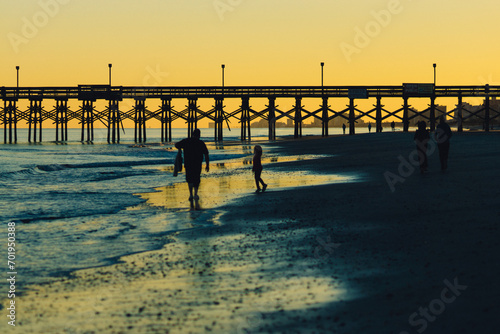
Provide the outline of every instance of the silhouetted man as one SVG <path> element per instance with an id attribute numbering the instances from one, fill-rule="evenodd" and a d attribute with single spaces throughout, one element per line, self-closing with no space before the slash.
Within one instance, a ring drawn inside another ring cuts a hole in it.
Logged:
<path id="1" fill-rule="evenodd" d="M 441 165 L 441 170 L 444 171 L 447 169 L 447 164 L 449 152 L 450 144 L 450 139 L 452 135 L 452 132 L 449 126 L 446 122 L 445 116 L 444 115 L 440 117 L 440 122 L 436 129 L 435 134 L 435 138 L 438 145 L 439 154 Z"/>
<path id="2" fill-rule="evenodd" d="M 200 178 L 202 167 L 203 157 L 205 157 L 206 166 L 205 170 L 209 173 L 209 155 L 208 150 L 204 142 L 200 138 L 200 129 L 195 129 L 192 134 L 191 138 L 184 139 L 175 144 L 176 149 L 184 149 L 184 165 L 186 173 L 186 181 L 188 184 L 190 195 L 189 200 L 192 201 L 193 199 L 198 200 L 198 190 L 200 182 Z M 193 189 L 194 191 L 194 197 L 193 194 Z"/>

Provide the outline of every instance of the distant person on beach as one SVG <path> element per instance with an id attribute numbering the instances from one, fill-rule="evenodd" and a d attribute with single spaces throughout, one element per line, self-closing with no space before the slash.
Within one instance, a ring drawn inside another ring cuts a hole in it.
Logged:
<path id="1" fill-rule="evenodd" d="M 372 129 L 371 121 L 368 125 L 368 128 L 370 134 L 371 132 L 371 127 Z"/>
<path id="2" fill-rule="evenodd" d="M 192 133 L 191 138 L 186 138 L 175 144 L 176 149 L 184 149 L 184 165 L 186 173 L 186 181 L 188 184 L 190 195 L 189 199 L 190 201 L 199 199 L 198 192 L 202 167 L 203 158 L 205 158 L 206 165 L 205 170 L 209 173 L 209 155 L 208 150 L 204 142 L 200 138 L 201 134 L 199 129 L 195 129 Z"/>
<path id="3" fill-rule="evenodd" d="M 343 130 L 343 133 L 345 136 L 346 128 L 345 122 L 342 126 Z"/>
<path id="4" fill-rule="evenodd" d="M 446 122 L 445 116 L 444 115 L 440 117 L 440 122 L 436 129 L 435 134 L 435 139 L 437 143 L 438 147 L 440 160 L 441 164 L 441 170 L 444 171 L 447 169 L 447 164 L 449 152 L 450 144 L 450 139 L 452 136 L 452 132 L 449 126 Z"/>
<path id="5" fill-rule="evenodd" d="M 254 148 L 253 166 L 252 170 L 254 174 L 255 181 L 257 189 L 256 192 L 260 192 L 261 191 L 260 184 L 262 184 L 262 192 L 266 191 L 267 186 L 264 182 L 261 177 L 261 175 L 263 168 L 261 161 L 262 153 L 262 148 L 260 145 L 256 145 Z"/>
<path id="6" fill-rule="evenodd" d="M 430 138 L 429 132 L 426 128 L 426 122 L 421 120 L 418 124 L 418 128 L 414 136 L 414 139 L 417 147 L 418 157 L 419 155 L 420 169 L 421 173 L 426 172 L 428 167 L 427 148 L 428 142 Z"/>
<path id="7" fill-rule="evenodd" d="M 393 120 L 391 123 L 391 127 L 393 132 L 395 131 L 395 123 Z"/>

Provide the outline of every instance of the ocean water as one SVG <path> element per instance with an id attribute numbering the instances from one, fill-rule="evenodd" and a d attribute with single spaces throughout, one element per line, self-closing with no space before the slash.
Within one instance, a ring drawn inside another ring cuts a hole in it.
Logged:
<path id="1" fill-rule="evenodd" d="M 207 210 L 201 215 L 188 217 L 189 207 L 184 204 L 160 210 L 153 210 L 141 205 L 145 200 L 137 194 L 153 192 L 155 187 L 167 186 L 184 181 L 184 174 L 174 178 L 171 171 L 176 154 L 172 144 L 143 145 L 125 144 L 112 145 L 104 144 L 83 144 L 74 142 L 62 145 L 53 143 L 0 145 L 0 229 L 2 254 L 6 258 L 7 222 L 16 222 L 16 268 L 18 273 L 17 284 L 18 291 L 30 284 L 46 282 L 76 269 L 107 265 L 123 255 L 159 248 L 168 241 L 167 236 L 173 232 L 209 222 L 214 213 Z M 230 146 L 222 150 L 207 142 L 211 152 L 210 157 L 212 162 L 236 159 L 249 154 L 241 151 L 241 145 Z"/>
<path id="2" fill-rule="evenodd" d="M 173 163 L 177 152 L 171 143 L 159 144 L 159 130 L 149 129 L 148 145 L 133 144 L 133 130 L 128 129 L 120 144 L 106 144 L 106 131 L 96 130 L 93 144 L 80 142 L 79 129 L 70 129 L 68 143 L 61 144 L 47 141 L 40 144 L 0 144 L 0 237 L 0 249 L 6 250 L 7 222 L 16 222 L 16 269 L 18 273 L 16 287 L 21 292 L 31 284 L 39 284 L 51 281 L 78 269 L 109 265 L 123 255 L 160 248 L 169 241 L 168 236 L 173 232 L 213 223 L 219 213 L 217 209 L 217 198 L 226 198 L 254 190 L 251 174 L 233 176 L 228 180 L 226 166 L 234 160 L 243 165 L 252 159 L 251 145 L 238 141 L 239 131 L 225 131 L 225 145 L 212 143 L 213 129 L 202 129 L 202 137 L 209 147 L 211 164 L 216 175 L 216 169 L 227 178 L 206 179 L 206 191 L 216 194 L 208 188 L 210 184 L 220 196 L 213 196 L 212 203 L 198 213 L 191 211 L 185 194 L 184 175 L 172 177 Z M 289 175 L 276 175 L 273 187 L 292 186 Z M 252 140 L 267 142 L 267 129 L 256 129 L 252 134 Z M 186 129 L 174 129 L 173 142 L 178 141 L 186 135 Z M 322 129 L 304 129 L 303 135 L 319 135 Z M 160 188 L 150 206 L 146 204 L 147 195 Z M 293 135 L 293 129 L 278 129 L 278 136 Z M 327 182 L 312 176 L 311 182 Z M 173 200 L 173 192 L 184 197 Z M 50 137 L 50 130 L 45 130 L 44 138 Z M 19 138 L 25 138 L 21 128 Z M 1 251 L 0 255 L 7 256 L 6 251 Z M 225 187 L 226 192 L 217 191 Z"/>

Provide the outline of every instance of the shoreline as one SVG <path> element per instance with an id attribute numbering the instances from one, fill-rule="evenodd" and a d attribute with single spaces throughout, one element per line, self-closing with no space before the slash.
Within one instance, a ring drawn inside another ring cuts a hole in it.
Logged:
<path id="1" fill-rule="evenodd" d="M 71 145 L 75 144 L 92 145 L 106 144 L 107 145 L 116 145 L 107 142 L 107 132 L 106 128 L 95 128 L 95 137 L 94 141 L 81 141 L 81 128 L 69 128 L 70 134 L 68 141 L 58 142 L 54 141 L 54 134 L 55 128 L 44 128 L 44 141 L 29 143 L 23 139 L 27 132 L 28 128 L 18 128 L 18 134 L 19 142 L 10 144 L 1 142 L 6 147 L 12 145 L 25 145 L 34 146 L 47 144 L 56 145 Z M 166 144 L 161 142 L 160 128 L 148 128 L 148 140 L 144 143 L 138 143 L 134 141 L 134 128 L 126 128 L 127 134 L 122 135 L 119 145 L 139 145 L 156 146 Z M 286 139 L 294 139 L 294 127 L 278 127 L 276 135 L 277 140 Z M 268 141 L 268 128 L 252 128 L 252 141 Z M 224 128 L 224 138 L 232 141 L 241 142 L 240 137 L 239 128 L 234 128 L 231 130 Z M 303 133 L 304 137 L 321 137 L 321 127 L 315 127 L 303 126 Z M 173 128 L 174 131 L 172 141 L 173 142 L 186 138 L 187 128 Z M 200 128 L 202 131 L 202 140 L 214 143 L 213 134 L 213 128 Z M 329 127 L 329 137 L 345 136 L 349 136 L 349 128 L 344 135 L 341 127 Z M 376 135 L 373 123 L 372 133 L 368 131 L 367 122 L 364 126 L 355 126 L 356 135 L 360 135 L 369 134 Z M 483 130 L 474 125 L 468 127 L 464 127 L 464 132 L 483 132 Z M 383 133 L 388 133 L 393 132 L 389 126 L 383 126 Z M 398 124 L 395 132 L 402 133 L 402 127 Z M 415 130 L 415 126 L 410 125 L 410 133 Z M 496 132 L 499 131 L 496 127 L 489 132 Z M 456 131 L 456 126 L 452 126 L 452 130 Z M 2 134 L 3 129 L 0 129 L 0 137 Z"/>
<path id="2" fill-rule="evenodd" d="M 339 183 L 271 191 L 258 195 L 248 195 L 215 209 L 224 212 L 211 227 L 178 232 L 170 237 L 176 242 L 166 244 L 162 249 L 123 257 L 121 264 L 79 271 L 72 278 L 44 286 L 19 300 L 26 313 L 19 313 L 19 320 L 26 333 L 94 330 L 104 333 L 152 333 L 159 332 L 181 333 L 205 331 L 232 333 L 248 331 L 266 333 L 278 332 L 413 333 L 418 327 L 408 325 L 408 316 L 437 298 L 445 286 L 443 281 L 454 282 L 455 278 L 468 288 L 432 322 L 427 322 L 429 333 L 456 333 L 492 329 L 498 309 L 495 302 L 498 292 L 492 280 L 499 272 L 499 251 L 493 242 L 498 236 L 496 221 L 500 215 L 495 205 L 499 189 L 496 174 L 499 158 L 498 134 L 457 134 L 453 137 L 449 173 L 437 173 L 436 154 L 430 156 L 431 172 L 423 176 L 416 173 L 408 176 L 392 193 L 383 176 L 386 171 L 398 171 L 398 156 L 408 156 L 413 148 L 412 134 L 383 133 L 373 138 L 374 147 L 367 148 L 362 136 L 276 142 L 269 144 L 279 153 L 328 155 L 321 158 L 264 165 L 264 180 L 267 172 L 287 172 L 310 170 L 316 173 L 361 174 L 366 175 L 361 182 Z M 456 202 L 462 195 L 481 200 L 487 208 L 478 214 L 469 203 Z M 487 179 L 492 190 L 484 197 L 485 191 L 476 186 Z M 484 171 L 469 176 L 467 171 L 480 163 Z M 445 214 L 455 221 L 449 222 L 435 219 Z M 467 155 L 456 156 L 458 148 Z M 469 162 L 471 155 L 477 159 Z"/>

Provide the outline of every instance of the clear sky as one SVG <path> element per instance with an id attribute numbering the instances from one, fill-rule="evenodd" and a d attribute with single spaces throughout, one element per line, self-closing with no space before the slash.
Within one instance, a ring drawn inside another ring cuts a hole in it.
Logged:
<path id="1" fill-rule="evenodd" d="M 437 63 L 437 85 L 479 85 L 500 83 L 500 68 L 498 64 L 500 45 L 497 41 L 500 2 L 488 0 L 182 0 L 1 0 L 0 5 L 1 20 L 0 25 L 0 86 L 16 86 L 15 66 L 20 65 L 20 86 L 54 86 L 108 83 L 108 63 L 113 63 L 113 85 L 221 85 L 221 63 L 226 64 L 225 85 L 320 85 L 320 62 L 325 62 L 324 75 L 325 85 L 399 85 L 405 82 L 433 82 L 433 63 Z"/>

